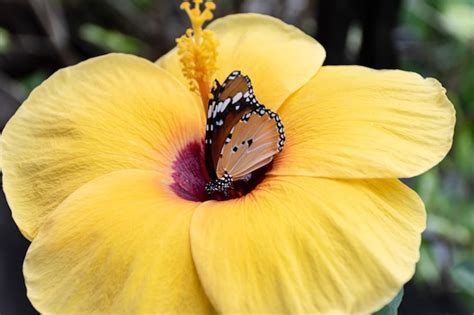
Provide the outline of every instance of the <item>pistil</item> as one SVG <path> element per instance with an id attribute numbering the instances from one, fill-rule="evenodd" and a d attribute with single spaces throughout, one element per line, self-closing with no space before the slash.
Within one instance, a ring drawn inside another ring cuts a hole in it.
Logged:
<path id="1" fill-rule="evenodd" d="M 189 1 L 186 1 L 181 4 L 180 8 L 186 12 L 191 22 L 192 28 L 188 28 L 185 34 L 176 40 L 183 73 L 188 80 L 190 89 L 200 95 L 203 105 L 205 111 L 207 111 L 207 107 L 213 75 L 216 70 L 217 50 L 218 43 L 213 33 L 209 30 L 203 29 L 204 23 L 213 19 L 213 14 L 212 12 L 215 8 L 215 4 L 211 1 L 204 2 L 204 10 L 201 11 L 202 0 L 193 0 L 193 8 Z"/>

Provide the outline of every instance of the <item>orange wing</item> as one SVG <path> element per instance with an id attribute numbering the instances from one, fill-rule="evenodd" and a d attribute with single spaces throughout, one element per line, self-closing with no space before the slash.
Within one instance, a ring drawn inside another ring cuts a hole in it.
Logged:
<path id="1" fill-rule="evenodd" d="M 223 177 L 226 173 L 230 175 L 234 181 L 244 178 L 252 172 L 264 166 L 272 161 L 274 156 L 282 150 L 285 141 L 284 128 L 277 114 L 261 106 L 255 110 L 244 115 L 236 125 L 231 130 L 226 138 L 217 164 L 216 173 L 219 178 Z"/>

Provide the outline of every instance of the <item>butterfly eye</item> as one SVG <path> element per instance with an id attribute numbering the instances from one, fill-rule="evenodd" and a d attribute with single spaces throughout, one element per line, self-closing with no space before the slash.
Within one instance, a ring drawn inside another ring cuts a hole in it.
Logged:
<path id="1" fill-rule="evenodd" d="M 279 116 L 259 103 L 254 94 L 250 79 L 238 71 L 234 71 L 227 78 L 221 86 L 217 80 L 212 90 L 213 98 L 209 101 L 205 145 L 206 165 L 211 181 L 205 186 L 207 193 L 222 192 L 226 195 L 228 190 L 232 188 L 233 183 L 240 180 L 248 181 L 252 173 L 270 163 L 273 159 L 283 148 L 285 140 L 284 128 Z"/>

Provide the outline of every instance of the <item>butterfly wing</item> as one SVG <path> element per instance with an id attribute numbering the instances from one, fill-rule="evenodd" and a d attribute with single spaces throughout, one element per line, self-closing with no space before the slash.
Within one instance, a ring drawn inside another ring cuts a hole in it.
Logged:
<path id="1" fill-rule="evenodd" d="M 244 114 L 258 108 L 258 102 L 253 94 L 253 90 L 250 79 L 246 76 L 244 76 L 238 71 L 233 71 L 227 78 L 221 86 L 216 80 L 217 86 L 211 90 L 213 97 L 209 102 L 206 128 L 205 145 L 206 166 L 210 177 L 216 180 L 216 169 L 220 153 L 226 138 L 232 128 L 241 118 Z"/>
<path id="2" fill-rule="evenodd" d="M 217 165 L 216 172 L 219 178 L 223 177 L 225 174 L 229 174 L 234 181 L 244 178 L 257 169 L 271 162 L 274 156 L 282 150 L 285 141 L 284 128 L 278 115 L 261 105 L 256 109 L 243 115 L 241 119 L 233 126 L 225 140 Z"/>

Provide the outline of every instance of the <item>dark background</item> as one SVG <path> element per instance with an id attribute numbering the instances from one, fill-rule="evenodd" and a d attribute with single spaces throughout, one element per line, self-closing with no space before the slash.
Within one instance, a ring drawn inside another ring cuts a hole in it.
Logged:
<path id="1" fill-rule="evenodd" d="M 438 78 L 448 90 L 457 111 L 457 123 L 455 141 L 452 152 L 438 167 L 408 183 L 419 192 L 426 204 L 428 212 L 428 227 L 423 236 L 420 261 L 414 278 L 405 287 L 405 293 L 399 312 L 403 314 L 472 314 L 474 310 L 474 134 L 474 0 L 301 0 L 273 1 L 269 0 L 227 1 L 217 1 L 217 17 L 237 12 L 258 12 L 273 15 L 297 26 L 320 41 L 327 51 L 326 64 L 359 64 L 376 68 L 399 68 Z M 113 51 L 132 53 L 154 60 L 174 46 L 174 39 L 188 27 L 185 15 L 178 9 L 180 1 L 158 0 L 0 0 L 0 130 L 33 88 L 56 70 L 94 56 Z M 23 259 L 29 243 L 22 237 L 13 221 L 3 193 L 0 193 L 0 314 L 36 314 L 27 299 L 21 270 Z"/>

